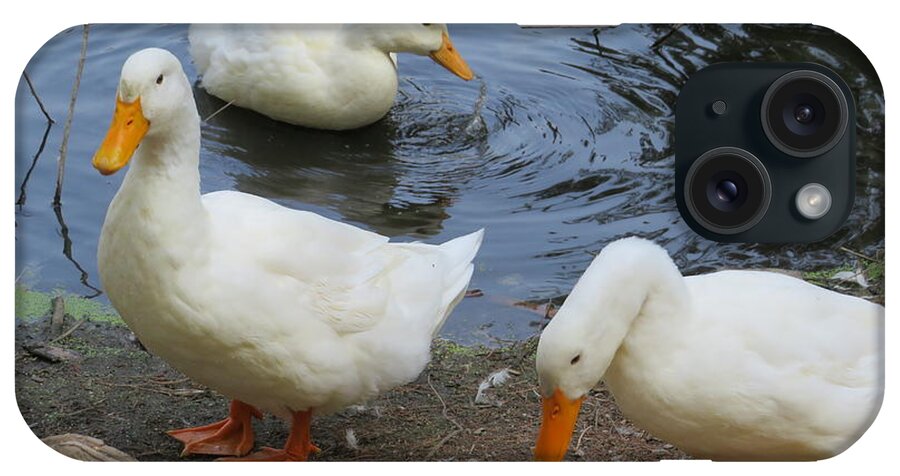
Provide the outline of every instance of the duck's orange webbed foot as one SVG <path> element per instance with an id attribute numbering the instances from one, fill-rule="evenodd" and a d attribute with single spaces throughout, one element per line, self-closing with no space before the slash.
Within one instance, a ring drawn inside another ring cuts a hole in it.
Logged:
<path id="1" fill-rule="evenodd" d="M 226 458 L 221 458 L 217 461 L 238 461 L 242 462 L 259 461 L 307 461 L 310 453 L 317 453 L 321 451 L 317 446 L 311 444 L 309 448 L 305 451 L 289 451 L 285 449 L 279 449 L 268 447 L 264 447 L 257 451 L 244 457 Z"/>
<path id="2" fill-rule="evenodd" d="M 238 458 L 221 458 L 220 461 L 307 461 L 311 453 L 317 453 L 322 451 L 310 441 L 311 410 L 299 412 L 294 412 L 292 418 L 292 429 L 284 448 L 278 449 L 268 447 L 264 447 L 259 451 L 253 453 L 247 456 Z"/>
<path id="3" fill-rule="evenodd" d="M 229 416 L 224 420 L 204 426 L 174 430 L 166 433 L 184 443 L 184 448 L 181 455 L 200 454 L 234 456 L 246 455 L 254 446 L 254 436 L 251 417 L 262 418 L 262 413 L 252 406 L 237 400 L 232 400 L 230 408 Z"/>

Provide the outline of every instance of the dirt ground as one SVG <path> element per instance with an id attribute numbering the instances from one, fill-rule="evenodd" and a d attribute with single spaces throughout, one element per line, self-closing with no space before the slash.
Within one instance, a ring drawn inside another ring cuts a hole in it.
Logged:
<path id="1" fill-rule="evenodd" d="M 17 288 L 15 377 L 16 395 L 22 415 L 37 437 L 74 433 L 97 438 L 139 460 L 180 460 L 181 443 L 166 435 L 165 430 L 202 425 L 223 419 L 227 412 L 228 399 L 195 383 L 143 349 L 115 312 L 93 301 L 75 298 L 65 300 L 65 318 L 53 328 L 50 295 Z M 334 415 L 313 418 L 312 439 L 323 450 L 312 458 L 321 461 L 470 461 L 528 461 L 538 431 L 541 408 L 534 365 L 536 337 L 504 348 L 465 347 L 443 340 L 434 341 L 432 362 L 416 381 Z M 567 459 L 595 461 L 650 461 L 688 458 L 682 451 L 632 425 L 619 411 L 610 393 L 601 385 L 590 393 L 583 404 Z M 881 256 L 864 266 L 848 266 L 811 273 L 791 273 L 816 284 L 884 304 L 884 264 Z M 271 416 L 255 421 L 257 446 L 281 447 L 287 436 L 288 424 Z M 479 387 L 490 374 L 508 369 L 506 382 L 487 388 L 476 403 Z M 552 303 L 514 303 L 548 318 L 554 315 Z M 210 460 L 214 457 L 190 456 L 188 460 Z"/>
<path id="2" fill-rule="evenodd" d="M 434 342 L 432 362 L 417 381 L 387 393 L 377 399 L 330 416 L 313 419 L 313 440 L 324 451 L 314 456 L 315 460 L 469 461 L 529 461 L 540 421 L 540 406 L 534 368 L 535 338 L 503 349 L 464 347 L 440 339 Z M 165 434 L 165 430 L 210 423 L 224 418 L 229 403 L 225 397 L 194 383 L 142 348 L 127 328 L 117 323 L 84 321 L 70 334 L 52 345 L 75 352 L 69 361 L 51 362 L 25 349 L 49 340 L 50 318 L 27 320 L 17 320 L 15 369 L 16 394 L 22 415 L 39 438 L 72 432 L 97 438 L 139 460 L 180 460 L 180 443 Z M 623 418 L 608 391 L 601 386 L 590 394 L 583 405 L 568 459 L 578 460 L 655 460 L 687 457 L 676 448 L 645 433 Z M 255 422 L 257 446 L 282 446 L 288 431 L 287 424 L 273 416 Z M 507 382 L 484 391 L 484 403 L 474 403 L 479 385 L 492 371 L 511 369 Z M 189 460 L 209 460 L 213 457 L 189 456 Z M 75 321 L 68 317 L 63 329 L 69 329 Z"/>

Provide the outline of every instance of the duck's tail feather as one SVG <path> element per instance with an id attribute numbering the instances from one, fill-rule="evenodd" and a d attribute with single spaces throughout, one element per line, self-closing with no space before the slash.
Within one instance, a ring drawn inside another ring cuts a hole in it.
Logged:
<path id="1" fill-rule="evenodd" d="M 434 325 L 432 329 L 432 336 L 437 334 L 456 305 L 463 299 L 474 271 L 474 266 L 472 262 L 482 243 L 484 234 L 484 228 L 474 232 L 454 239 L 440 245 L 439 247 L 442 253 L 444 262 L 448 264 L 448 272 L 445 279 L 448 284 L 442 297 L 442 301 L 444 305 L 444 311 L 441 317 Z"/>

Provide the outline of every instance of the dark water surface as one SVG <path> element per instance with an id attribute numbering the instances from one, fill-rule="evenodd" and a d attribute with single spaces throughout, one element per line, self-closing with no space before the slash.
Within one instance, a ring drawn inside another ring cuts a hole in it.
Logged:
<path id="1" fill-rule="evenodd" d="M 512 25 L 463 25 L 449 27 L 455 44 L 482 81 L 463 82 L 425 58 L 400 54 L 400 88 L 395 107 L 385 119 L 363 130 L 335 133 L 297 128 L 233 106 L 204 124 L 201 166 L 203 191 L 234 189 L 267 197 L 290 207 L 312 211 L 402 240 L 422 240 L 434 244 L 485 226 L 487 233 L 472 283 L 485 296 L 465 300 L 448 321 L 442 335 L 466 343 L 524 338 L 536 332 L 541 314 L 512 304 L 521 301 L 541 302 L 567 294 L 596 252 L 611 240 L 637 233 L 666 247 L 686 274 L 728 267 L 778 267 L 811 270 L 841 265 L 849 256 L 837 249 L 843 245 L 870 255 L 883 246 L 884 99 L 874 71 L 850 42 L 826 30 L 804 26 L 700 25 L 679 27 L 626 25 L 597 31 L 587 28 L 522 28 Z M 687 76 L 710 63 L 741 60 L 814 61 L 832 67 L 850 84 L 858 102 L 858 192 L 854 212 L 845 226 L 827 241 L 809 246 L 724 245 L 705 240 L 690 231 L 678 214 L 674 199 L 673 166 L 674 102 Z M 134 51 L 152 46 L 170 49 L 184 62 L 189 78 L 197 79 L 188 52 L 186 25 L 93 25 L 90 32 L 86 62 L 71 131 L 61 214 L 52 209 L 57 157 L 81 45 L 81 26 L 62 32 L 36 53 L 26 70 L 55 123 L 48 131 L 46 145 L 27 183 L 25 203 L 16 212 L 17 275 L 20 283 L 42 290 L 60 289 L 89 296 L 97 294 L 96 244 L 107 206 L 125 174 L 102 178 L 89 163 L 110 122 L 121 64 Z M 23 78 L 17 91 L 16 186 L 18 191 L 48 126 Z M 224 103 L 195 87 L 201 118 L 217 110 Z"/>

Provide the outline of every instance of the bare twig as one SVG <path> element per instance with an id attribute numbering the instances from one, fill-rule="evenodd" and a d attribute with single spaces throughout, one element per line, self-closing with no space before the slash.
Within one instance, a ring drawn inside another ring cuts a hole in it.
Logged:
<path id="1" fill-rule="evenodd" d="M 427 377 L 427 382 L 429 386 L 434 393 L 438 398 L 441 403 L 442 407 L 442 414 L 445 418 L 456 426 L 459 430 L 464 430 L 464 427 L 460 424 L 448 414 L 448 408 L 445 401 L 440 394 L 436 389 L 432 383 L 429 374 Z"/>
<path id="2" fill-rule="evenodd" d="M 598 56 L 603 57 L 602 49 L 599 37 L 601 31 L 599 28 L 595 28 L 592 30 L 592 34 L 594 38 Z"/>
<path id="3" fill-rule="evenodd" d="M 20 194 L 16 201 L 16 206 L 21 206 L 25 204 L 26 198 L 26 187 L 32 173 L 46 145 L 49 133 L 53 122 L 48 122 L 38 149 L 32 160 L 32 162 L 23 179 L 20 189 Z"/>
<path id="4" fill-rule="evenodd" d="M 75 80 L 73 86 L 62 140 L 59 151 L 57 176 L 55 193 L 53 203 L 55 207 L 61 205 L 61 197 L 65 167 L 66 159 L 68 138 L 70 133 L 74 110 L 85 62 L 89 29 L 89 25 L 83 24 L 81 52 L 78 64 Z"/>
<path id="5" fill-rule="evenodd" d="M 552 300 L 548 300 L 548 301 L 545 307 L 544 319 L 546 320 L 550 320 L 551 318 L 555 316 L 556 312 Z"/>
<path id="6" fill-rule="evenodd" d="M 23 72 L 23 76 L 29 88 L 32 95 L 35 99 L 41 111 L 44 115 L 50 124 L 56 123 L 49 114 L 37 93 L 33 85 L 27 72 Z"/>
<path id="7" fill-rule="evenodd" d="M 428 460 L 431 459 L 438 450 L 448 441 L 466 429 L 453 418 L 448 415 L 448 408 L 443 398 L 433 385 L 430 378 L 430 373 L 427 377 L 427 383 L 431 389 L 438 398 L 442 405 L 442 414 L 446 420 L 447 420 L 458 428 L 448 434 L 431 449 L 424 459 Z"/>
<path id="8" fill-rule="evenodd" d="M 65 306 L 64 297 L 60 295 L 52 298 L 52 310 L 50 324 L 51 335 L 56 336 L 60 334 L 64 322 L 65 312 Z"/>
<path id="9" fill-rule="evenodd" d="M 591 426 L 587 426 L 580 434 L 575 447 L 573 451 L 573 453 L 577 453 L 579 451 L 584 435 L 592 428 Z"/>
<path id="10" fill-rule="evenodd" d="M 206 118 L 201 122 L 207 123 L 205 122 L 207 122 L 211 119 L 230 106 L 234 103 L 236 99 L 230 101 L 211 114 Z"/>
<path id="11" fill-rule="evenodd" d="M 663 43 L 683 26 L 685 24 L 674 24 L 668 32 L 652 44 L 650 48 L 655 49 Z"/>
<path id="12" fill-rule="evenodd" d="M 59 341 L 63 339 L 68 336 L 78 328 L 85 320 L 84 318 L 80 319 L 66 331 L 50 341 L 50 343 L 54 343 Z"/>
<path id="13" fill-rule="evenodd" d="M 448 434 L 432 448 L 429 452 L 425 457 L 425 460 L 430 460 L 443 445 L 462 431 L 463 430 L 457 429 L 452 431 Z"/>
<path id="14" fill-rule="evenodd" d="M 97 382 L 106 386 L 124 388 L 129 388 L 151 392 L 169 396 L 188 396 L 202 394 L 206 392 L 206 390 L 191 388 L 170 389 L 165 387 L 160 387 L 158 388 L 146 385 L 122 383 L 114 383 L 102 381 Z"/>
<path id="15" fill-rule="evenodd" d="M 80 360 L 83 356 L 78 352 L 60 347 L 41 343 L 36 344 L 27 344 L 23 345 L 24 350 L 37 357 L 53 363 Z"/>
<path id="16" fill-rule="evenodd" d="M 882 263 L 882 261 L 871 257 L 843 246 L 842 245 L 839 249 L 842 251 L 852 255 L 870 262 Z"/>
<path id="17" fill-rule="evenodd" d="M 81 409 L 66 413 L 62 413 L 57 416 L 62 417 L 71 417 L 83 413 L 87 411 L 95 408 L 106 401 L 105 397 L 95 402 L 91 402 L 89 406 L 82 407 Z"/>
<path id="18" fill-rule="evenodd" d="M 516 345 L 520 345 L 522 350 L 516 358 L 514 368 L 525 368 L 525 359 L 531 355 L 532 353 L 536 351 L 538 340 L 537 336 L 533 336 Z"/>
<path id="19" fill-rule="evenodd" d="M 182 384 L 191 380 L 187 377 L 171 380 L 164 380 L 157 378 L 150 377 L 150 380 L 155 384 L 164 386 Z"/>

